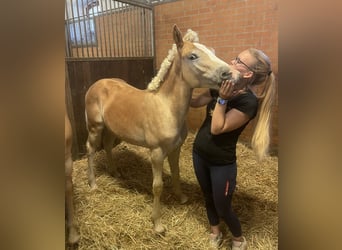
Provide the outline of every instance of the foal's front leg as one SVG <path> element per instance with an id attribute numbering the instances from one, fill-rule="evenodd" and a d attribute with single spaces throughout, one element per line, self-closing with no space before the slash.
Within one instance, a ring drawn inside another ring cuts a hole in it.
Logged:
<path id="1" fill-rule="evenodd" d="M 72 178 L 73 164 L 72 159 L 70 154 L 65 160 L 65 182 L 66 186 L 65 189 L 65 199 L 67 216 L 68 238 L 68 243 L 73 244 L 77 243 L 79 240 L 80 236 L 77 231 L 74 219 L 74 214 L 73 193 L 73 185 Z"/>
<path id="2" fill-rule="evenodd" d="M 172 179 L 173 188 L 174 192 L 180 201 L 181 204 L 183 204 L 187 202 L 188 201 L 188 197 L 182 193 L 181 187 L 180 184 L 179 163 L 179 159 L 181 146 L 178 147 L 168 155 L 168 160 L 170 167 Z"/>
<path id="3" fill-rule="evenodd" d="M 163 167 L 163 163 L 165 156 L 161 148 L 159 148 L 151 150 L 151 157 L 153 176 L 153 196 L 154 196 L 153 200 L 152 219 L 154 224 L 154 228 L 155 232 L 160 233 L 161 233 L 165 232 L 165 228 L 161 222 L 161 213 L 160 198 L 163 188 L 162 171 Z"/>

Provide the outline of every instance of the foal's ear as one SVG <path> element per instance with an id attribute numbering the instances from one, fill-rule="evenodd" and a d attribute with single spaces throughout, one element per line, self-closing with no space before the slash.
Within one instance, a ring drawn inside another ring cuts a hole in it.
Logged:
<path id="1" fill-rule="evenodd" d="M 173 27 L 173 38 L 177 47 L 178 48 L 182 48 L 184 44 L 183 40 L 182 35 L 176 24 Z"/>

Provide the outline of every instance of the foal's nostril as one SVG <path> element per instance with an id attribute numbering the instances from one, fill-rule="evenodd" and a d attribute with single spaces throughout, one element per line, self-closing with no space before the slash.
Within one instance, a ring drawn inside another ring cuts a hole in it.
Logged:
<path id="1" fill-rule="evenodd" d="M 226 80 L 230 78 L 232 74 L 231 72 L 227 71 L 223 71 L 221 74 L 221 78 L 224 80 Z"/>

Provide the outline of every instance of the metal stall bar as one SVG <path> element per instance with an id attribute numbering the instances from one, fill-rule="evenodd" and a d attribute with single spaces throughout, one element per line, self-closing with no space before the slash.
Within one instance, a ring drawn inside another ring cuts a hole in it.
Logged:
<path id="1" fill-rule="evenodd" d="M 134 1 L 92 0 L 68 0 L 65 9 L 65 24 L 66 22 L 65 32 L 67 40 L 66 51 L 66 57 L 70 59 L 95 58 L 99 59 L 104 58 L 150 57 L 154 55 L 153 25 L 152 24 L 153 7 L 148 4 Z"/>
<path id="2" fill-rule="evenodd" d="M 115 57 L 116 52 L 115 37 L 113 17 L 113 11 L 114 7 L 112 6 L 113 2 L 114 1 L 109 1 L 110 15 L 111 30 L 110 34 L 111 33 L 113 49 L 110 56 Z"/>
<path id="3" fill-rule="evenodd" d="M 86 44 L 86 53 L 88 58 L 89 56 L 89 44 L 87 36 L 87 29 L 88 31 L 87 22 L 87 16 L 86 9 L 84 3 L 85 2 L 81 0 L 82 12 L 82 16 L 80 18 L 80 23 L 82 20 L 84 31 L 84 40 Z M 85 51 L 83 48 L 83 53 L 85 53 Z M 88 21 L 89 25 L 91 24 Z M 82 31 L 82 27 L 80 30 Z M 81 28 L 81 23 L 80 26 Z M 83 41 L 82 44 L 83 46 Z"/>
<path id="4" fill-rule="evenodd" d="M 88 2 L 87 10 L 88 10 L 87 14 L 89 18 L 90 21 L 93 20 L 94 27 L 94 31 L 96 29 L 95 24 L 95 18 L 94 7 L 99 5 L 99 2 L 97 1 L 90 3 L 91 5 L 90 7 Z M 90 32 L 90 37 L 92 42 L 91 47 L 91 57 L 95 57 L 94 54 L 94 47 L 93 40 L 95 44 L 97 43 L 97 39 L 95 34 L 92 32 Z M 92 12 L 90 15 L 90 10 L 92 10 Z M 90 25 L 89 28 L 90 30 Z"/>
<path id="5" fill-rule="evenodd" d="M 123 45 L 124 48 L 123 53 L 123 57 L 129 57 L 128 54 L 127 43 L 125 39 L 127 34 L 127 24 L 126 17 L 127 9 L 126 5 L 123 4 L 122 11 L 122 18 L 123 22 L 122 23 L 123 33 L 121 35 L 121 41 Z"/>
<path id="6" fill-rule="evenodd" d="M 132 9 L 133 6 L 129 6 L 129 8 L 127 10 L 127 25 L 128 31 L 127 31 L 129 38 L 128 43 L 129 57 L 133 57 L 134 52 L 134 47 L 132 46 L 133 42 L 132 42 L 134 38 L 133 33 L 134 27 L 131 22 L 131 15 L 133 14 Z"/>
<path id="7" fill-rule="evenodd" d="M 107 24 L 106 29 L 108 32 L 104 32 L 108 35 L 108 39 L 105 40 L 108 41 L 108 46 L 109 52 L 107 49 L 107 54 L 106 52 L 107 57 L 111 57 L 112 56 L 112 52 L 111 37 L 111 32 L 109 32 L 110 29 L 110 24 L 109 17 L 110 19 L 110 14 L 107 2 L 109 1 L 105 0 L 105 8 L 104 17 L 105 19 Z"/>
<path id="8" fill-rule="evenodd" d="M 118 15 L 114 15 L 115 17 L 115 26 L 116 42 L 116 54 L 114 55 L 119 56 L 120 52 L 120 47 L 119 38 L 119 34 L 118 36 L 119 32 L 118 19 Z M 114 2 L 115 4 L 115 9 L 117 5 L 116 3 L 118 2 Z"/>
<path id="9" fill-rule="evenodd" d="M 74 17 L 74 11 L 73 4 L 73 0 L 71 0 L 71 16 L 72 14 L 71 21 L 72 19 L 71 23 L 73 28 L 74 40 L 75 38 L 74 43 L 75 43 L 74 47 L 76 48 L 76 54 L 78 58 L 79 56 L 79 52 L 77 48 L 78 48 L 77 34 L 76 29 L 76 24 L 75 26 L 76 21 Z M 70 40 L 69 38 L 70 44 L 73 48 L 72 43 L 71 38 Z M 70 22 L 68 22 L 68 27 L 69 29 Z"/>
<path id="10" fill-rule="evenodd" d="M 81 28 L 80 17 L 79 4 L 78 4 L 80 0 L 76 0 L 77 4 L 76 10 L 77 16 L 77 18 L 76 19 L 78 24 L 79 30 L 80 44 L 82 49 L 81 50 L 82 57 L 84 57 L 84 48 L 82 40 L 83 41 L 82 29 Z M 80 46 L 76 46 L 77 51 L 79 47 Z M 76 45 L 77 43 L 77 37 L 75 38 L 76 40 Z M 73 16 L 74 18 L 74 15 Z"/>
<path id="11" fill-rule="evenodd" d="M 69 22 L 67 21 L 65 21 L 65 35 L 66 41 L 65 45 L 66 57 L 71 57 L 72 53 L 70 39 L 69 39 L 71 35 L 70 32 L 69 26 Z M 69 20 L 69 14 L 67 8 L 67 4 L 65 4 L 65 16 L 66 20 Z"/>

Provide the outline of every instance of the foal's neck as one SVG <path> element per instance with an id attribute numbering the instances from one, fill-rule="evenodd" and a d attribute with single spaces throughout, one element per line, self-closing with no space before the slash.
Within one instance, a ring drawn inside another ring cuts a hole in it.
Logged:
<path id="1" fill-rule="evenodd" d="M 189 100 L 190 102 L 192 90 L 182 77 L 182 75 L 174 72 L 173 67 L 167 75 L 165 80 L 160 88 L 160 94 L 164 96 L 166 98 L 172 100 L 173 98 L 173 103 L 178 104 L 181 106 L 185 106 L 189 105 Z"/>
<path id="2" fill-rule="evenodd" d="M 190 88 L 188 83 L 182 78 L 182 74 L 175 71 L 175 67 L 172 67 L 168 73 L 164 81 L 159 90 L 158 94 L 164 97 L 169 104 L 170 109 L 178 115 L 176 115 L 182 124 L 186 116 L 190 106 L 191 97 L 192 93 L 192 89 Z"/>

